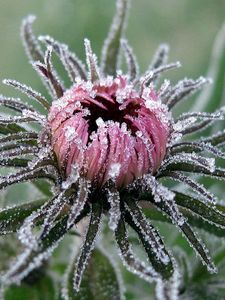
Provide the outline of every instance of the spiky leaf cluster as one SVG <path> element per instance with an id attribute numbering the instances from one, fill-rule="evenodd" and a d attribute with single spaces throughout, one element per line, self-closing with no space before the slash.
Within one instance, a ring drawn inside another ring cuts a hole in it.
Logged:
<path id="1" fill-rule="evenodd" d="M 211 136 L 196 140 L 188 137 L 211 126 L 224 118 L 225 109 L 223 107 L 212 113 L 200 112 L 185 113 L 172 120 L 171 137 L 167 145 L 167 153 L 159 169 L 153 174 L 146 174 L 129 185 L 119 189 L 115 187 L 113 180 L 108 182 L 103 188 L 94 189 L 91 182 L 85 179 L 75 172 L 73 177 L 65 179 L 62 174 L 50 142 L 51 136 L 47 120 L 47 115 L 52 101 L 62 97 L 67 89 L 64 85 L 52 63 L 52 55 L 57 55 L 67 72 L 72 84 L 80 80 L 93 82 L 106 78 L 108 74 L 115 77 L 118 73 L 121 51 L 127 61 L 127 79 L 140 90 L 150 87 L 157 88 L 159 100 L 171 111 L 179 103 L 209 83 L 208 79 L 201 77 L 195 80 L 185 78 L 174 85 L 166 79 L 158 89 L 159 76 L 164 72 L 179 67 L 179 62 L 167 63 L 168 47 L 162 44 L 157 51 L 149 67 L 144 74 L 140 75 L 136 59 L 130 46 L 123 36 L 124 26 L 129 0 L 117 0 L 117 12 L 108 36 L 104 44 L 99 68 L 96 56 L 91 47 L 90 41 L 85 40 L 86 65 L 84 65 L 68 47 L 48 36 L 35 37 L 32 31 L 33 16 L 26 17 L 22 26 L 22 36 L 26 51 L 34 68 L 40 76 L 50 95 L 49 100 L 30 87 L 13 80 L 3 80 L 5 84 L 28 96 L 32 101 L 28 104 L 19 99 L 0 96 L 0 104 L 16 114 L 0 116 L 0 141 L 1 149 L 0 164 L 4 167 L 13 167 L 16 171 L 0 177 L 0 188 L 4 189 L 11 185 L 29 181 L 36 182 L 42 178 L 51 184 L 53 196 L 47 200 L 40 200 L 19 206 L 3 208 L 0 212 L 0 231 L 2 235 L 17 231 L 20 242 L 24 245 L 24 249 L 1 279 L 2 287 L 21 282 L 31 272 L 42 265 L 48 259 L 65 235 L 72 230 L 74 226 L 89 216 L 89 220 L 80 251 L 73 264 L 69 269 L 63 289 L 63 297 L 70 300 L 71 286 L 76 294 L 79 290 L 83 275 L 93 253 L 104 215 L 109 217 L 109 226 L 113 231 L 121 258 L 128 270 L 149 282 L 156 282 L 156 292 L 158 299 L 176 299 L 179 291 L 177 265 L 171 252 L 167 250 L 158 231 L 143 211 L 143 203 L 152 210 L 157 210 L 180 230 L 210 272 L 217 272 L 206 247 L 192 227 L 192 224 L 201 227 L 208 222 L 212 229 L 223 233 L 225 229 L 225 216 L 217 204 L 215 196 L 192 176 L 192 174 L 224 180 L 225 170 L 216 166 L 216 158 L 225 159 L 224 149 L 225 131 L 217 132 Z M 132 228 L 138 237 L 147 255 L 148 265 L 134 254 L 129 238 L 128 228 Z M 163 184 L 165 178 L 186 185 L 191 193 L 182 193 Z M 33 108 L 36 101 L 42 108 L 45 114 Z M 195 223 L 195 216 L 199 217 L 200 223 Z M 40 126 L 34 128 L 33 123 Z"/>

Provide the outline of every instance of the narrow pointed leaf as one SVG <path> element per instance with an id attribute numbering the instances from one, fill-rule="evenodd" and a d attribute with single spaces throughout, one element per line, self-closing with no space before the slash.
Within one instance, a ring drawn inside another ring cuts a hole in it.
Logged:
<path id="1" fill-rule="evenodd" d="M 118 61 L 120 49 L 120 40 L 122 36 L 124 28 L 124 25 L 128 9 L 129 1 L 130 0 L 117 0 L 117 4 L 116 13 L 112 24 L 107 38 L 104 44 L 102 54 L 102 59 L 101 63 L 102 67 L 102 70 L 104 74 L 112 75 L 116 75 L 116 71 L 118 66 Z"/>
<path id="2" fill-rule="evenodd" d="M 85 39 L 84 42 L 86 56 L 86 60 L 88 68 L 88 79 L 93 83 L 98 80 L 100 79 L 99 69 L 98 66 L 97 57 L 93 52 L 92 50 L 90 41 L 87 39 Z"/>
<path id="3" fill-rule="evenodd" d="M 76 265 L 76 269 L 75 274 L 73 280 L 73 285 L 74 291 L 78 292 L 79 290 L 80 284 L 82 280 L 82 276 L 88 263 L 90 257 L 95 245 L 96 239 L 96 237 L 98 233 L 101 219 L 102 210 L 101 203 L 99 206 L 99 203 L 94 203 L 92 206 L 92 210 L 91 217 L 88 229 L 85 238 L 84 244 L 83 244 L 81 252 L 77 260 Z"/>
<path id="4" fill-rule="evenodd" d="M 170 216 L 171 220 L 176 222 L 177 225 L 182 231 L 190 245 L 200 257 L 204 265 L 206 265 L 208 270 L 212 273 L 213 273 L 217 272 L 216 268 L 210 257 L 208 253 L 208 250 L 203 243 L 192 229 L 187 222 L 183 217 L 181 213 L 180 216 L 181 221 L 175 219 L 174 217 L 174 213 L 171 212 L 171 203 L 166 203 L 162 201 L 154 204 L 158 207 L 169 216 Z"/>
<path id="5" fill-rule="evenodd" d="M 196 165 L 192 165 L 185 163 L 178 163 L 171 166 L 170 165 L 169 171 L 166 170 L 159 174 L 159 177 L 162 177 L 166 176 L 170 177 L 170 174 L 177 173 L 179 173 L 175 171 L 179 171 L 191 173 L 195 173 L 201 175 L 218 178 L 218 179 L 225 180 L 225 169 L 221 168 L 217 168 L 213 171 L 209 172 L 211 171 L 206 170 L 206 169 Z M 176 172 L 173 172 L 174 171 Z"/>
<path id="6" fill-rule="evenodd" d="M 28 56 L 31 61 L 42 61 L 44 57 L 44 56 L 37 39 L 32 30 L 32 23 L 35 21 L 36 17 L 32 15 L 28 15 L 23 21 L 21 29 L 21 33 L 24 44 L 25 49 Z"/>
<path id="7" fill-rule="evenodd" d="M 220 205 L 217 206 L 218 208 L 211 206 L 205 204 L 197 199 L 179 192 L 175 192 L 175 200 L 178 205 L 187 209 L 193 212 L 208 221 L 224 228 L 225 230 L 225 214 L 220 211 L 220 209 L 222 209 Z"/>
<path id="8" fill-rule="evenodd" d="M 0 96 L 0 105 L 2 105 L 6 107 L 16 111 L 19 112 L 23 112 L 23 110 L 28 110 L 34 112 L 34 111 L 31 107 L 24 103 L 18 98 L 17 99 L 13 98 L 6 97 L 4 96 Z"/>
<path id="9" fill-rule="evenodd" d="M 224 143 L 225 141 L 225 130 L 221 130 L 223 131 L 220 131 L 214 134 L 209 136 L 210 137 L 205 138 L 202 140 L 203 142 L 212 144 L 214 146 L 219 146 L 219 145 Z"/>
<path id="10" fill-rule="evenodd" d="M 157 248 L 160 248 L 168 259 L 168 261 L 163 262 L 159 260 L 155 252 L 154 250 L 153 252 L 152 244 L 148 242 L 143 234 L 143 231 L 131 215 L 129 211 L 126 214 L 126 220 L 131 227 L 136 231 L 145 249 L 149 259 L 155 271 L 162 276 L 162 278 L 166 279 L 167 280 L 172 276 L 173 272 L 173 264 L 168 253 L 165 248 L 163 242 L 158 234 L 157 239 L 155 241 L 157 245 Z M 136 215 L 137 209 L 137 208 L 134 200 L 130 200 L 132 201 L 129 201 L 129 207 Z M 145 223 L 145 221 L 142 217 L 138 211 L 138 222 Z"/>
<path id="11" fill-rule="evenodd" d="M 133 53 L 133 51 L 129 44 L 128 44 L 127 40 L 123 39 L 122 42 L 123 51 L 125 56 L 128 69 L 128 72 L 130 80 L 133 81 L 137 78 L 139 71 L 139 70 L 136 58 Z"/>
<path id="12" fill-rule="evenodd" d="M 38 92 L 34 90 L 30 87 L 20 83 L 15 80 L 7 79 L 6 79 L 2 82 L 5 84 L 9 86 L 11 86 L 23 93 L 27 95 L 28 97 L 33 99 L 39 103 L 46 109 L 48 110 L 50 106 L 47 100 Z"/>
<path id="13" fill-rule="evenodd" d="M 173 180 L 184 184 L 194 192 L 198 194 L 200 198 L 206 202 L 214 204 L 216 204 L 216 196 L 209 191 L 209 190 L 205 188 L 205 186 L 196 182 L 196 181 L 180 172 L 168 171 L 170 172 L 163 172 L 163 176 L 167 177 Z M 198 171 L 197 173 L 214 176 L 216 177 L 216 171 L 209 171 L 204 168 L 194 165 L 187 165 L 188 169 L 192 170 L 189 172 L 194 172 Z M 184 169 L 181 170 L 185 172 L 186 168 L 186 165 L 186 164 L 181 163 L 184 165 Z M 202 171 L 200 172 L 197 170 L 201 169 Z"/>
<path id="14" fill-rule="evenodd" d="M 27 217 L 35 210 L 36 210 L 43 205 L 46 200 L 42 199 L 44 200 L 37 200 L 30 203 L 24 204 L 17 206 L 2 209 L 0 212 L 0 235 L 9 233 L 17 231 L 23 223 L 26 217 Z"/>
<path id="15" fill-rule="evenodd" d="M 11 267 L 6 273 L 2 275 L 2 282 L 7 285 L 14 283 L 19 283 L 30 274 L 33 270 L 38 268 L 42 265 L 44 261 L 46 261 L 55 249 L 64 236 L 71 228 L 67 227 L 68 216 L 64 216 L 58 221 L 50 231 L 48 235 L 47 235 L 41 239 L 37 240 L 38 243 L 38 247 L 33 249 L 26 248 L 17 258 L 17 259 Z M 82 214 L 77 218 L 76 222 L 79 222 L 82 218 L 86 216 L 88 212 L 88 208 L 82 212 Z"/>
<path id="16" fill-rule="evenodd" d="M 123 263 L 127 269 L 131 272 L 135 274 L 137 274 L 142 278 L 147 281 L 150 282 L 159 278 L 159 276 L 152 267 L 153 266 L 148 266 L 143 262 L 137 258 L 135 256 L 132 250 L 131 246 L 129 242 L 125 224 L 123 218 L 121 218 L 115 231 L 115 235 L 116 241 L 118 245 Z"/>
<path id="17" fill-rule="evenodd" d="M 3 135 L 14 133 L 21 132 L 25 132 L 26 130 L 22 127 L 17 124 L 8 124 L 6 125 L 0 124 L 0 134 L 5 134 Z"/>
<path id="18" fill-rule="evenodd" d="M 176 194 L 175 200 L 179 206 L 180 211 L 188 220 L 189 224 L 197 228 L 201 229 L 214 235 L 220 237 L 224 237 L 225 235 L 224 221 L 221 217 L 221 215 L 225 214 L 225 207 L 221 205 L 217 205 L 217 210 L 220 212 L 215 216 L 215 209 L 211 208 L 207 209 L 202 206 L 202 202 L 200 202 L 200 210 L 202 207 L 202 213 L 197 207 L 198 199 L 194 204 L 190 197 L 190 203 L 188 203 L 189 196 L 184 195 L 183 202 L 181 196 Z M 145 193 L 140 198 L 149 202 L 147 203 L 145 202 L 141 203 L 142 208 L 145 215 L 148 219 L 163 222 L 172 223 L 170 219 L 157 210 L 155 206 L 151 203 L 149 203 L 153 201 L 152 195 Z M 213 222 L 208 220 L 210 218 L 210 214 L 211 210 L 214 219 Z M 191 205 L 191 211 L 189 208 Z M 182 196 L 183 198 L 183 193 Z"/>
<path id="19" fill-rule="evenodd" d="M 85 299 L 100 300 L 121 300 L 121 295 L 120 286 L 116 270 L 114 266 L 108 257 L 99 249 L 95 249 L 93 252 L 88 265 L 84 273 L 79 292 L 75 293 L 73 289 L 73 284 L 74 268 L 72 268 L 68 274 L 66 285 L 69 293 L 69 300 L 81 300 Z"/>
<path id="20" fill-rule="evenodd" d="M 1 166 L 14 167 L 27 167 L 29 160 L 27 159 L 18 158 L 8 159 L 4 159 L 4 158 L 0 160 L 0 164 Z"/>
<path id="21" fill-rule="evenodd" d="M 41 36 L 40 35 L 39 40 L 43 42 L 47 45 L 52 46 L 54 51 L 59 57 L 64 65 L 66 69 L 71 76 L 73 81 L 74 81 L 77 76 L 83 78 L 81 79 L 87 80 L 87 77 L 85 68 L 82 62 L 77 58 L 75 54 L 70 51 L 67 46 L 67 45 L 61 43 L 53 39 L 52 37 L 48 36 Z"/>
<path id="22" fill-rule="evenodd" d="M 158 68 L 163 65 L 167 63 L 169 48 L 170 47 L 166 44 L 161 44 L 158 48 L 155 53 L 152 61 L 148 69 L 150 71 Z"/>

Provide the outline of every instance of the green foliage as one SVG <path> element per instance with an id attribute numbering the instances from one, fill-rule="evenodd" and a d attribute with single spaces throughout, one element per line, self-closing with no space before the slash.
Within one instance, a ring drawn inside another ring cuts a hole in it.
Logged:
<path id="1" fill-rule="evenodd" d="M 172 243 L 174 249 L 179 245 L 185 252 L 181 262 L 178 254 L 177 256 L 182 272 L 181 300 L 221 300 L 225 299 L 225 289 L 224 285 L 225 275 L 225 249 L 223 245 L 216 251 L 221 242 L 218 238 L 225 238 L 225 223 L 224 219 L 225 207 L 221 204 L 216 207 L 210 207 L 192 197 L 176 192 L 176 202 L 179 206 L 181 211 L 188 220 L 191 225 L 206 232 L 204 236 L 213 253 L 213 259 L 219 269 L 218 275 L 210 275 L 205 268 L 194 260 L 194 256 L 179 233 L 175 234 L 170 229 L 170 224 L 163 232 L 166 244 Z M 121 300 L 120 286 L 116 270 L 110 260 L 101 250 L 97 249 L 93 252 L 83 278 L 79 294 L 74 295 L 72 278 L 75 264 L 71 265 L 67 283 L 71 300 Z M 200 110 L 213 111 L 224 103 L 225 63 L 224 25 L 216 40 L 208 74 L 214 80 L 213 84 L 204 92 L 197 99 L 194 109 Z M 64 299 L 59 296 L 60 290 L 56 276 L 52 277 L 44 271 L 39 278 L 37 277 L 34 282 L 29 278 L 23 282 L 21 286 L 11 286 L 5 293 L 5 300 L 49 300 Z M 8 234 L 17 230 L 25 219 L 32 211 L 36 210 L 43 204 L 44 200 L 38 200 L 30 203 L 25 203 L 13 208 L 6 209 L 0 212 L 0 234 Z M 96 29 L 90 25 L 96 17 L 91 9 L 87 24 L 82 23 L 79 17 L 85 17 L 81 12 L 77 19 L 69 14 L 70 21 L 76 19 L 76 25 L 83 24 L 83 26 L 78 26 L 74 34 L 74 26 L 67 26 L 68 33 L 63 27 L 59 35 L 73 36 L 81 34 L 78 30 L 82 30 L 82 35 L 84 26 L 89 30 L 94 32 L 96 45 L 99 41 L 99 37 L 103 37 L 104 25 Z M 114 74 L 118 56 L 117 51 L 125 14 L 122 14 L 120 25 L 108 45 L 108 54 L 105 59 L 108 63 L 107 73 Z M 40 251 L 45 251 L 67 231 L 66 224 L 66 218 L 64 216 L 43 241 L 43 247 Z M 131 276 L 130 288 L 127 294 L 127 299 L 149 299 L 148 291 L 142 281 Z M 152 23 L 148 23 L 142 37 L 137 38 L 136 46 L 143 55 L 143 61 L 148 59 L 149 53 L 143 42 L 147 37 L 151 42 L 151 36 L 149 36 L 150 25 L 154 26 L 158 35 L 157 20 L 153 15 Z M 169 219 L 162 215 L 153 205 L 145 209 L 145 215 L 158 224 L 162 222 L 172 223 Z M 18 247 L 15 242 L 10 245 L 6 242 L 4 248 L 1 243 L 1 256 L 10 262 Z M 4 135 L 25 130 L 20 125 L 0 126 L 0 133 Z M 45 196 L 52 196 L 49 185 L 40 180 L 34 184 Z M 135 7 L 135 15 L 141 12 L 148 18 L 149 10 L 144 11 L 142 3 L 140 7 Z M 28 162 L 22 160 L 12 160 L 12 166 L 24 166 Z M 183 33 L 176 24 L 176 30 L 179 31 L 177 39 L 183 41 L 187 39 Z M 55 18 L 58 14 L 54 13 L 55 24 L 54 32 L 60 27 L 60 18 Z M 69 12 L 68 7 L 76 7 L 67 0 L 62 13 Z M 18 75 L 21 71 L 22 62 L 16 55 Z M 194 2 L 190 16 L 194 15 L 198 5 Z M 93 7 L 98 2 L 94 1 L 89 5 L 99 13 L 99 7 Z M 158 6 L 163 5 L 159 0 L 158 4 L 151 3 L 154 12 Z M 155 44 L 162 40 L 161 36 L 156 36 L 152 44 Z M 200 72 L 197 68 L 190 67 L 195 75 Z M 208 10 L 211 11 L 211 5 L 219 5 L 208 1 Z M 193 25 L 188 23 L 188 30 L 194 31 Z M 35 5 L 35 9 L 42 13 L 42 8 Z M 187 62 L 192 62 L 194 58 L 189 57 Z M 199 63 L 198 69 L 206 67 Z M 20 5 L 13 2 L 13 8 Z M 58 0 L 56 7 L 61 7 Z M 132 38 L 136 35 L 131 32 Z M 167 9 L 162 10 L 168 14 Z M 164 33 L 164 38 L 169 33 Z M 44 264 L 44 269 L 49 268 Z M 211 18 L 209 13 L 207 20 Z M 174 243 L 170 242 L 173 237 Z M 184 22 L 182 25 L 187 27 Z M 74 44 L 78 42 L 75 39 Z M 8 236 L 13 239 L 12 235 Z M 80 48 L 76 45 L 76 49 Z"/>
<path id="2" fill-rule="evenodd" d="M 45 201 L 43 200 L 36 200 L 36 201 L 26 204 L 18 205 L 13 207 L 7 208 L 1 211 L 0 212 L 0 235 L 12 232 L 16 232 L 19 229 L 26 217 L 28 217 L 33 211 L 38 209 Z"/>
<path id="3" fill-rule="evenodd" d="M 71 300 L 121 300 L 121 295 L 120 286 L 118 278 L 117 273 L 114 266 L 108 257 L 99 249 L 95 249 L 92 254 L 86 270 L 85 270 L 79 293 L 75 295 L 73 288 L 73 282 L 74 270 L 76 258 L 71 267 L 68 274 L 67 283 L 68 293 Z"/>
<path id="4" fill-rule="evenodd" d="M 220 107 L 225 104 L 225 87 L 224 89 L 225 83 L 225 25 L 224 23 L 216 38 L 212 53 L 211 59 L 208 72 L 208 77 L 212 79 L 213 83 L 209 87 L 204 90 L 196 100 L 193 109 L 195 111 L 207 111 L 211 112 L 214 111 Z"/>
<path id="5" fill-rule="evenodd" d="M 13 285 L 15 286 L 10 287 L 5 293 L 5 300 L 56 300 L 56 293 L 55 284 L 53 280 L 50 276 L 46 275 L 39 277 L 41 278 L 36 278 L 34 282 L 32 282 L 28 283 L 24 282 L 19 286 Z"/>

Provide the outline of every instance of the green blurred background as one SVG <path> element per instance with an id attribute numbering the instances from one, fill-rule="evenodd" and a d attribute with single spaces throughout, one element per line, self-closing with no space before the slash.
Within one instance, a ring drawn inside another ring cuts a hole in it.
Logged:
<path id="1" fill-rule="evenodd" d="M 182 61 L 183 68 L 171 73 L 170 78 L 176 80 L 186 76 L 195 78 L 202 74 L 206 74 L 215 37 L 225 19 L 225 0 L 133 0 L 127 27 L 126 34 L 137 56 L 142 72 L 147 67 L 155 50 L 160 43 L 165 42 L 171 45 L 170 61 Z M 67 43 L 83 60 L 84 56 L 83 38 L 87 37 L 91 40 L 95 52 L 99 54 L 115 10 L 115 0 L 4 0 L 0 0 L 0 81 L 5 78 L 13 78 L 25 83 L 40 91 L 46 93 L 41 82 L 29 64 L 20 39 L 20 27 L 22 18 L 29 14 L 38 16 L 33 28 L 36 34 L 50 34 L 58 40 Z M 25 201 L 28 196 L 30 200 L 31 192 L 26 184 L 17 187 L 16 192 L 14 188 L 10 188 L 6 197 L 8 204 L 18 201 L 18 190 L 20 197 L 19 201 Z M 178 236 L 174 227 L 169 227 L 170 234 L 164 230 L 168 246 L 174 244 L 179 245 L 189 252 L 190 248 L 185 241 Z M 149 290 L 149 286 L 140 281 L 138 293 L 142 291 L 148 295 Z M 13 94 L 12 89 L 6 87 L 0 83 L 0 94 Z M 134 277 L 127 277 L 126 281 L 130 285 L 129 290 L 136 290 L 137 282 L 134 286 Z M 130 299 L 137 299 L 130 296 Z"/>
<path id="2" fill-rule="evenodd" d="M 225 0 L 219 0 L 140 0 L 133 0 L 126 34 L 136 53 L 142 69 L 149 64 L 151 56 L 159 43 L 166 42 L 171 45 L 171 60 L 181 60 L 183 67 L 177 72 L 173 72 L 172 77 L 177 79 L 183 76 L 191 76 L 196 77 L 201 74 L 206 74 L 207 67 L 214 39 L 225 18 Z M 105 37 L 115 9 L 115 0 L 4 0 L 0 0 L 0 79 L 7 77 L 14 78 L 28 84 L 32 84 L 34 88 L 42 90 L 43 88 L 39 80 L 28 64 L 20 39 L 20 27 L 22 18 L 29 14 L 34 14 L 38 17 L 33 28 L 37 34 L 51 34 L 57 39 L 68 44 L 83 59 L 83 38 L 87 37 L 91 39 L 95 51 L 99 54 L 102 43 Z M 2 85 L 0 89 L 2 94 L 6 92 L 6 88 Z"/>

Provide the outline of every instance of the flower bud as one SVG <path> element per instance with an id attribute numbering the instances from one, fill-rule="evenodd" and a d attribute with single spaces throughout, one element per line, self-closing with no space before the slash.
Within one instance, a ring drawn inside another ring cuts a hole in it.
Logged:
<path id="1" fill-rule="evenodd" d="M 166 106 L 161 103 L 155 91 L 151 88 L 143 87 L 142 92 L 138 92 L 125 76 L 119 76 L 114 79 L 110 77 L 94 84 L 89 82 L 79 81 L 59 99 L 53 102 L 48 116 L 48 120 L 52 134 L 52 140 L 51 142 L 63 175 L 67 178 L 76 170 L 82 176 L 93 182 L 98 186 L 102 186 L 110 179 L 114 181 L 117 187 L 123 187 L 147 173 L 154 174 L 159 167 L 165 155 L 170 132 L 170 117 Z"/>

